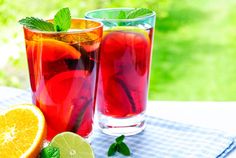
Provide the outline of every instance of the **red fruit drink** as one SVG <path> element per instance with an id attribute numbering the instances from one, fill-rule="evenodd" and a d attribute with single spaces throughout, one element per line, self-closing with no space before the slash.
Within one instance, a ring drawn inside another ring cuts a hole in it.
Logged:
<path id="1" fill-rule="evenodd" d="M 149 79 L 153 38 L 153 34 L 155 26 L 155 19 L 156 15 L 154 11 L 143 8 L 133 9 L 135 8 L 108 8 L 104 9 L 99 9 L 87 12 L 85 15 L 86 18 L 101 21 L 104 25 L 103 37 L 101 47 L 99 77 L 97 98 L 98 120 L 99 126 L 104 133 L 111 135 L 134 135 L 144 130 L 145 126 L 145 111 L 147 102 Z"/>
<path id="2" fill-rule="evenodd" d="M 102 33 L 102 28 L 100 23 L 86 20 L 78 19 L 76 20 L 72 20 L 72 29 L 89 29 L 89 31 L 74 30 L 70 32 L 63 33 L 47 32 L 40 32 L 31 30 L 24 28 L 27 55 L 31 86 L 33 95 L 33 102 L 43 111 L 47 124 L 47 139 L 50 140 L 57 134 L 64 131 L 72 131 L 84 137 L 88 137 L 92 130 L 94 110 L 95 100 L 97 74 L 98 70 L 99 49 Z M 86 28 L 85 23 L 90 23 L 90 27 Z M 92 28 L 96 26 L 96 30 Z"/>
<path id="3" fill-rule="evenodd" d="M 128 118 L 140 114 L 144 112 L 146 107 L 149 76 L 150 64 L 153 28 L 144 30 L 137 27 L 118 27 L 111 30 L 104 31 L 104 34 L 102 42 L 101 51 L 99 79 L 98 102 L 98 110 L 101 114 L 115 118 Z"/>

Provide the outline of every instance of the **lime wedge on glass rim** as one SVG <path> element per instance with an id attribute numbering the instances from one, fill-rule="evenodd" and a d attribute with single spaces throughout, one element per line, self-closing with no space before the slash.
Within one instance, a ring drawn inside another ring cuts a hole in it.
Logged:
<path id="1" fill-rule="evenodd" d="M 117 27 L 113 27 L 106 31 L 109 31 L 107 32 L 112 31 L 119 31 L 128 32 L 132 32 L 142 34 L 145 38 L 145 39 L 149 41 L 150 40 L 149 37 L 148 31 L 142 28 L 135 26 L 115 26 Z"/>
<path id="2" fill-rule="evenodd" d="M 78 135 L 74 133 L 70 132 L 64 132 L 55 136 L 52 140 L 50 144 L 50 145 L 54 147 L 58 147 L 60 150 L 60 157 L 63 158 L 95 158 L 93 151 L 90 145 L 85 139 Z"/>

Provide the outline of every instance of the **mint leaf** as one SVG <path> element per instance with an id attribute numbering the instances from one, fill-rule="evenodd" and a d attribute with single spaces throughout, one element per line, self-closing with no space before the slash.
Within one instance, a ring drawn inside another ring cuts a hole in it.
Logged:
<path id="1" fill-rule="evenodd" d="M 130 151 L 128 147 L 125 143 L 121 142 L 122 143 L 117 144 L 117 151 L 122 154 L 126 156 L 130 156 L 131 155 Z"/>
<path id="2" fill-rule="evenodd" d="M 126 136 L 122 135 L 118 137 L 117 136 L 116 141 L 117 143 L 121 143 L 124 139 L 125 137 Z"/>
<path id="3" fill-rule="evenodd" d="M 60 158 L 60 153 L 59 148 L 55 147 L 53 147 L 49 145 L 49 146 L 46 147 L 42 149 L 42 151 L 40 153 L 40 158 Z"/>
<path id="4" fill-rule="evenodd" d="M 141 17 L 152 13 L 153 12 L 149 9 L 145 8 L 138 8 L 134 9 L 128 12 L 126 19 L 127 17 L 127 19 L 131 19 Z"/>
<path id="5" fill-rule="evenodd" d="M 122 135 L 120 136 L 115 139 L 116 141 L 115 143 L 111 144 L 107 153 L 108 156 L 113 156 L 117 151 L 122 154 L 126 156 L 130 156 L 131 155 L 129 147 L 122 141 L 126 138 L 124 137 L 126 136 Z"/>
<path id="6" fill-rule="evenodd" d="M 19 20 L 19 23 L 26 27 L 30 29 L 33 29 L 43 31 L 54 31 L 54 27 L 52 23 L 48 22 L 38 18 L 30 17 L 26 17 L 26 18 Z"/>
<path id="7" fill-rule="evenodd" d="M 66 31 L 70 29 L 71 23 L 71 16 L 69 8 L 63 8 L 59 10 L 54 17 L 54 29 L 59 32 L 62 31 Z"/>
<path id="8" fill-rule="evenodd" d="M 47 21 L 42 20 L 42 19 L 31 17 L 27 17 L 23 19 L 19 20 L 19 23 L 30 29 L 33 29 L 43 31 L 56 31 L 60 32 L 61 31 L 65 31 L 69 30 L 69 29 L 71 25 L 71 16 L 69 8 L 63 8 L 59 10 L 54 17 L 54 24 Z"/>
<path id="9" fill-rule="evenodd" d="M 107 156 L 113 156 L 117 150 L 117 143 L 112 143 L 114 144 L 110 144 L 112 145 L 110 146 L 107 154 L 109 155 Z"/>
<path id="10" fill-rule="evenodd" d="M 126 19 L 126 12 L 121 10 L 119 13 L 117 18 L 120 19 Z"/>

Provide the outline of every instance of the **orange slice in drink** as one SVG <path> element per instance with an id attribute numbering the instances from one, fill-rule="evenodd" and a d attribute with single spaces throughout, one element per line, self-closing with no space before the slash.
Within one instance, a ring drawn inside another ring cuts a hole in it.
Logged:
<path id="1" fill-rule="evenodd" d="M 101 51 L 102 53 L 101 58 L 109 57 L 109 60 L 113 59 L 115 60 L 118 58 L 120 58 L 128 52 L 132 52 L 133 53 L 135 57 L 139 54 L 144 54 L 145 56 L 145 52 L 142 51 L 148 49 L 149 49 L 150 41 L 147 31 L 143 29 L 137 28 L 139 27 L 125 26 L 118 26 L 104 32 L 104 35 L 102 43 L 102 47 Z M 144 60 L 142 59 L 137 59 L 140 60 Z"/>
<path id="2" fill-rule="evenodd" d="M 57 75 L 56 75 L 48 81 L 47 80 L 46 86 L 49 94 L 51 98 L 55 103 L 59 103 L 66 102 L 67 100 L 69 101 L 74 98 L 77 98 L 78 92 L 80 92 L 81 89 L 84 83 L 86 78 L 88 75 L 88 71 L 82 70 L 73 70 L 71 71 L 63 72 Z"/>
<path id="3" fill-rule="evenodd" d="M 101 56 L 101 60 L 113 60 L 111 61 L 118 59 L 122 57 L 126 50 L 126 38 L 124 33 L 123 32 L 113 31 L 115 32 L 110 32 L 106 34 L 103 38 L 102 44 L 101 46 L 101 50 L 102 54 Z"/>
<path id="4" fill-rule="evenodd" d="M 0 115 L 0 158 L 33 158 L 37 157 L 39 153 L 43 143 L 43 141 L 46 135 L 45 119 L 42 113 L 36 106 L 32 105 L 16 105 L 6 111 Z"/>
<path id="5" fill-rule="evenodd" d="M 103 63 L 109 64 L 113 63 L 119 63 L 123 68 L 125 67 L 129 67 L 133 65 L 134 65 L 137 72 L 141 75 L 145 74 L 149 66 L 149 61 L 151 48 L 149 36 L 147 31 L 143 29 L 136 27 L 129 26 L 121 27 L 123 26 L 119 27 L 115 27 L 110 30 L 106 31 L 105 30 L 105 35 L 103 38 L 101 53 L 101 65 L 103 65 Z"/>
<path id="6" fill-rule="evenodd" d="M 53 39 L 40 39 L 42 40 L 34 41 L 28 41 L 26 42 L 27 48 L 27 53 L 30 54 L 35 54 L 34 56 L 38 55 L 38 59 L 41 58 L 42 58 L 43 61 L 53 61 L 57 60 L 61 58 L 75 59 L 79 59 L 81 55 L 81 53 L 73 47 L 68 44 L 64 42 Z"/>
<path id="7" fill-rule="evenodd" d="M 89 88 L 90 84 L 89 80 L 90 78 L 88 75 L 88 71 L 82 70 L 73 70 L 71 71 L 63 72 L 54 76 L 54 77 L 42 84 L 39 91 L 37 100 L 40 102 L 40 107 L 45 114 L 45 116 L 47 120 L 48 125 L 50 125 L 54 130 L 61 131 L 65 131 L 67 127 L 69 121 L 75 107 L 79 105 L 76 104 L 82 104 L 83 100 L 82 99 L 81 102 L 77 102 L 82 98 L 90 97 L 88 93 L 87 92 L 87 88 Z M 88 96 L 83 96 L 86 95 Z"/>
<path id="8" fill-rule="evenodd" d="M 99 42 L 95 42 L 92 44 L 85 44 L 81 46 L 85 49 L 85 50 L 88 54 L 89 53 L 97 50 L 97 52 L 100 45 L 100 43 Z"/>

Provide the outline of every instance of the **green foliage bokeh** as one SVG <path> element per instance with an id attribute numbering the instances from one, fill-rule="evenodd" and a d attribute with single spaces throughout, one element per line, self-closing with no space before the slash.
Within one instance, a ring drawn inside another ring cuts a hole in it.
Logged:
<path id="1" fill-rule="evenodd" d="M 216 100 L 223 101 L 236 99 L 236 68 L 235 64 L 236 54 L 236 44 L 235 46 L 236 32 L 235 28 L 236 22 L 236 12 L 235 10 L 236 4 L 235 0 L 219 0 L 145 0 L 141 1 L 137 0 L 89 0 L 85 1 L 71 0 L 70 1 L 60 0 L 51 1 L 45 0 L 37 1 L 19 0 L 15 1 L 5 0 L 0 0 L 0 86 L 12 86 L 22 88 L 29 88 L 29 83 L 22 28 L 17 22 L 20 19 L 27 16 L 31 16 L 45 18 L 51 18 L 60 8 L 69 7 L 73 17 L 83 17 L 85 12 L 91 10 L 99 8 L 132 7 L 145 7 L 156 11 L 157 17 L 154 47 L 153 51 L 149 98 L 163 100 Z"/>

